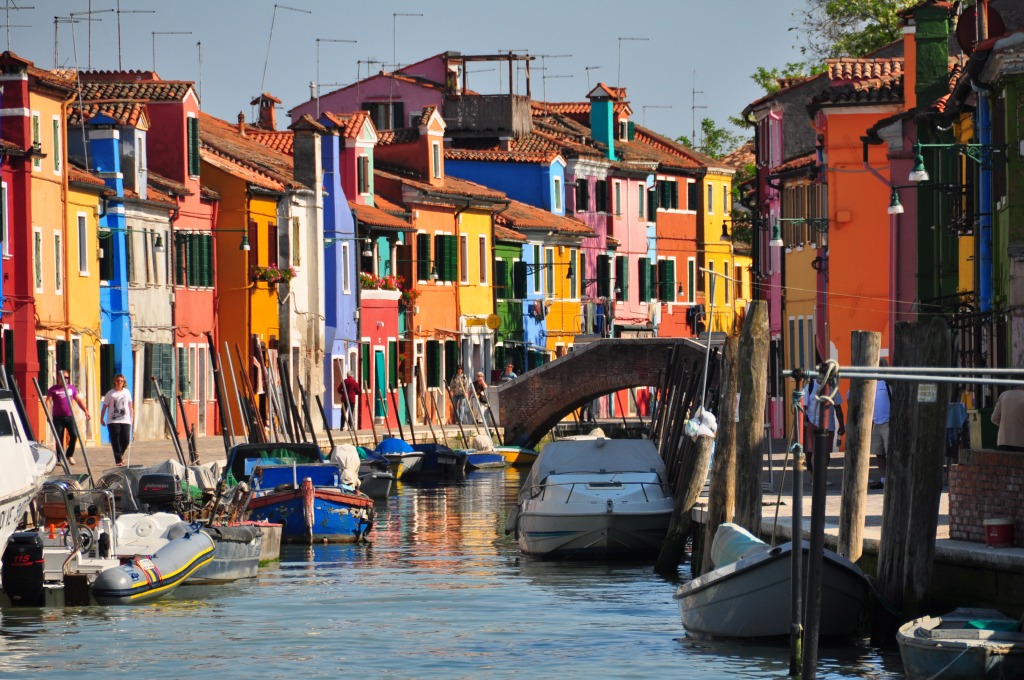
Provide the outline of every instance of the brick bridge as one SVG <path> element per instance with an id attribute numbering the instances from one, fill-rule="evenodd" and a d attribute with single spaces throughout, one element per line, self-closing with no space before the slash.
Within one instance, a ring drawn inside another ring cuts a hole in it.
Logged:
<path id="1" fill-rule="evenodd" d="M 504 430 L 504 442 L 524 446 L 534 446 L 567 415 L 595 398 L 630 388 L 658 385 L 668 366 L 673 348 L 678 345 L 682 348 L 681 360 L 686 362 L 699 361 L 702 371 L 705 347 L 692 340 L 676 338 L 638 338 L 634 339 L 603 339 L 576 346 L 572 351 L 552 362 L 528 372 L 514 380 L 489 389 L 488 400 Z"/>

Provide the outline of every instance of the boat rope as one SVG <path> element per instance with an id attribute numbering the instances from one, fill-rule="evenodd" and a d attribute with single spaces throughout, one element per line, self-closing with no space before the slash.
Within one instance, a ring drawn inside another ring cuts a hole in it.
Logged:
<path id="1" fill-rule="evenodd" d="M 959 661 L 961 657 L 968 653 L 972 648 L 968 645 L 955 657 L 945 666 L 934 674 L 928 677 L 926 680 L 935 680 L 943 676 L 946 671 Z"/>
<path id="2" fill-rule="evenodd" d="M 793 466 L 797 464 L 798 456 L 803 453 L 801 423 L 802 425 L 804 409 L 802 403 L 802 397 L 803 393 L 800 376 L 793 376 L 797 382 L 791 394 L 794 419 L 791 428 L 791 445 L 787 450 L 783 465 L 781 478 L 778 491 L 771 540 L 771 545 L 775 545 L 780 508 L 782 504 L 782 495 L 791 454 L 793 458 Z M 790 536 L 792 541 L 798 540 L 796 536 Z M 791 535 L 793 534 L 793 528 L 791 524 Z"/>

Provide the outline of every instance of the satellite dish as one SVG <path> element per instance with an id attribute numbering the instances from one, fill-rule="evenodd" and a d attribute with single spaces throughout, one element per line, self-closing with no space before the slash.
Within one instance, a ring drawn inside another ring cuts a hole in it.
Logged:
<path id="1" fill-rule="evenodd" d="M 957 23 L 956 32 L 957 42 L 965 54 L 970 55 L 975 48 L 977 32 L 977 4 L 962 10 Z M 1006 33 L 1005 23 L 997 10 L 989 6 L 988 11 L 988 37 L 997 37 Z"/>

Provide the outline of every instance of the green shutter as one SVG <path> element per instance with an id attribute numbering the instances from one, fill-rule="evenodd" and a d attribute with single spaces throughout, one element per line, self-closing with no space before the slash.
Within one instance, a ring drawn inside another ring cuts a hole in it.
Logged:
<path id="1" fill-rule="evenodd" d="M 116 374 L 116 354 L 115 345 L 108 343 L 100 344 L 100 393 L 104 394 L 113 388 L 113 379 Z"/>
<path id="2" fill-rule="evenodd" d="M 495 298 L 499 300 L 506 298 L 508 289 L 508 274 L 507 263 L 502 260 L 495 260 L 494 265 L 494 276 Z"/>
<path id="3" fill-rule="evenodd" d="M 459 363 L 459 350 L 458 343 L 453 340 L 446 340 L 444 346 L 444 361 L 445 359 L 444 373 L 449 381 L 455 374 L 456 368 Z"/>
<path id="4" fill-rule="evenodd" d="M 694 302 L 695 278 L 695 264 L 693 260 L 688 260 L 687 265 L 687 302 Z"/>
<path id="5" fill-rule="evenodd" d="M 635 140 L 635 124 L 633 121 L 629 121 L 627 125 L 627 140 Z"/>
<path id="6" fill-rule="evenodd" d="M 512 279 L 513 291 L 512 298 L 521 300 L 527 297 L 527 266 L 525 262 L 517 261 L 513 263 Z"/>
<path id="7" fill-rule="evenodd" d="M 397 341 L 389 341 L 388 346 L 388 384 L 389 388 L 394 389 L 398 387 L 398 345 Z"/>
<path id="8" fill-rule="evenodd" d="M 648 289 L 650 295 L 649 300 L 658 300 L 663 299 L 659 294 L 658 284 L 659 286 L 659 280 L 657 263 L 651 262 L 648 268 L 648 274 L 649 278 Z"/>
<path id="9" fill-rule="evenodd" d="M 441 350 L 440 343 L 435 340 L 427 340 L 426 345 L 427 379 L 427 387 L 435 388 L 440 386 L 441 382 Z"/>
<path id="10" fill-rule="evenodd" d="M 364 386 L 368 384 L 371 373 L 370 372 L 370 349 L 368 344 L 360 344 L 360 361 L 361 365 L 360 378 L 360 383 Z"/>
<path id="11" fill-rule="evenodd" d="M 447 254 L 447 243 L 444 235 L 436 234 L 434 237 L 434 251 L 433 266 L 438 276 L 438 280 L 443 281 L 447 281 L 452 279 L 447 278 L 447 270 L 445 265 Z"/>
<path id="12" fill-rule="evenodd" d="M 650 279 L 648 260 L 645 256 L 638 259 L 638 287 L 639 301 L 644 302 L 650 300 L 650 291 L 649 287 Z"/>
<path id="13" fill-rule="evenodd" d="M 619 292 L 616 296 L 616 301 L 624 301 L 628 299 L 629 272 L 628 269 L 628 256 L 616 256 L 616 286 Z"/>
<path id="14" fill-rule="evenodd" d="M 533 272 L 533 291 L 540 291 L 541 283 L 541 250 L 539 245 L 534 245 L 533 248 L 534 252 L 533 261 L 534 265 Z"/>
<path id="15" fill-rule="evenodd" d="M 200 176 L 200 153 L 199 149 L 200 145 L 199 120 L 195 117 L 189 117 L 188 122 L 189 166 L 189 173 L 193 176 Z"/>
<path id="16" fill-rule="evenodd" d="M 185 260 L 187 253 L 187 235 L 182 233 L 174 233 L 175 260 L 175 284 L 179 286 L 185 285 L 186 279 L 186 271 Z"/>
<path id="17" fill-rule="evenodd" d="M 507 357 L 506 347 L 503 345 L 499 345 L 495 347 L 495 366 L 499 366 L 504 367 L 506 364 L 506 355 Z"/>
<path id="18" fill-rule="evenodd" d="M 188 385 L 187 372 L 185 368 L 187 365 L 187 348 L 179 346 L 177 348 L 177 378 L 177 392 L 186 397 L 188 393 Z"/>
<path id="19" fill-rule="evenodd" d="M 58 340 L 55 342 L 56 352 L 56 362 L 57 370 L 63 370 L 70 371 L 70 342 L 63 340 Z"/>
<path id="20" fill-rule="evenodd" d="M 37 339 L 37 356 L 39 367 L 38 378 L 40 386 L 44 391 L 50 386 L 50 382 L 48 358 L 48 341 L 44 339 Z"/>
<path id="21" fill-rule="evenodd" d="M 445 244 L 445 261 L 446 275 L 443 280 L 455 282 L 459 280 L 459 250 L 458 238 L 454 235 L 447 235 L 443 237 Z"/>
<path id="22" fill-rule="evenodd" d="M 421 281 L 425 281 L 429 278 L 431 262 L 430 261 L 430 235 L 425 233 L 419 233 L 416 237 L 416 241 L 417 253 L 416 257 L 417 267 L 417 280 Z"/>

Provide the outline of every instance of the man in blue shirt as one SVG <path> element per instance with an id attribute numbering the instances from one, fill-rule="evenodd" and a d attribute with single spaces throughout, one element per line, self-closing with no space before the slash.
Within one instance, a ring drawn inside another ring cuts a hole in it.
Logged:
<path id="1" fill-rule="evenodd" d="M 889 424 L 891 405 L 891 389 L 884 380 L 877 380 L 876 385 L 876 391 L 871 433 L 870 452 L 878 460 L 879 478 L 869 484 L 869 489 L 884 489 L 886 465 L 886 459 L 889 448 Z M 883 357 L 879 363 L 880 368 L 888 367 L 888 361 Z"/>
<path id="2" fill-rule="evenodd" d="M 514 370 L 514 364 L 510 361 L 507 365 L 505 371 L 501 376 L 501 382 L 504 383 L 517 378 L 517 375 Z"/>

